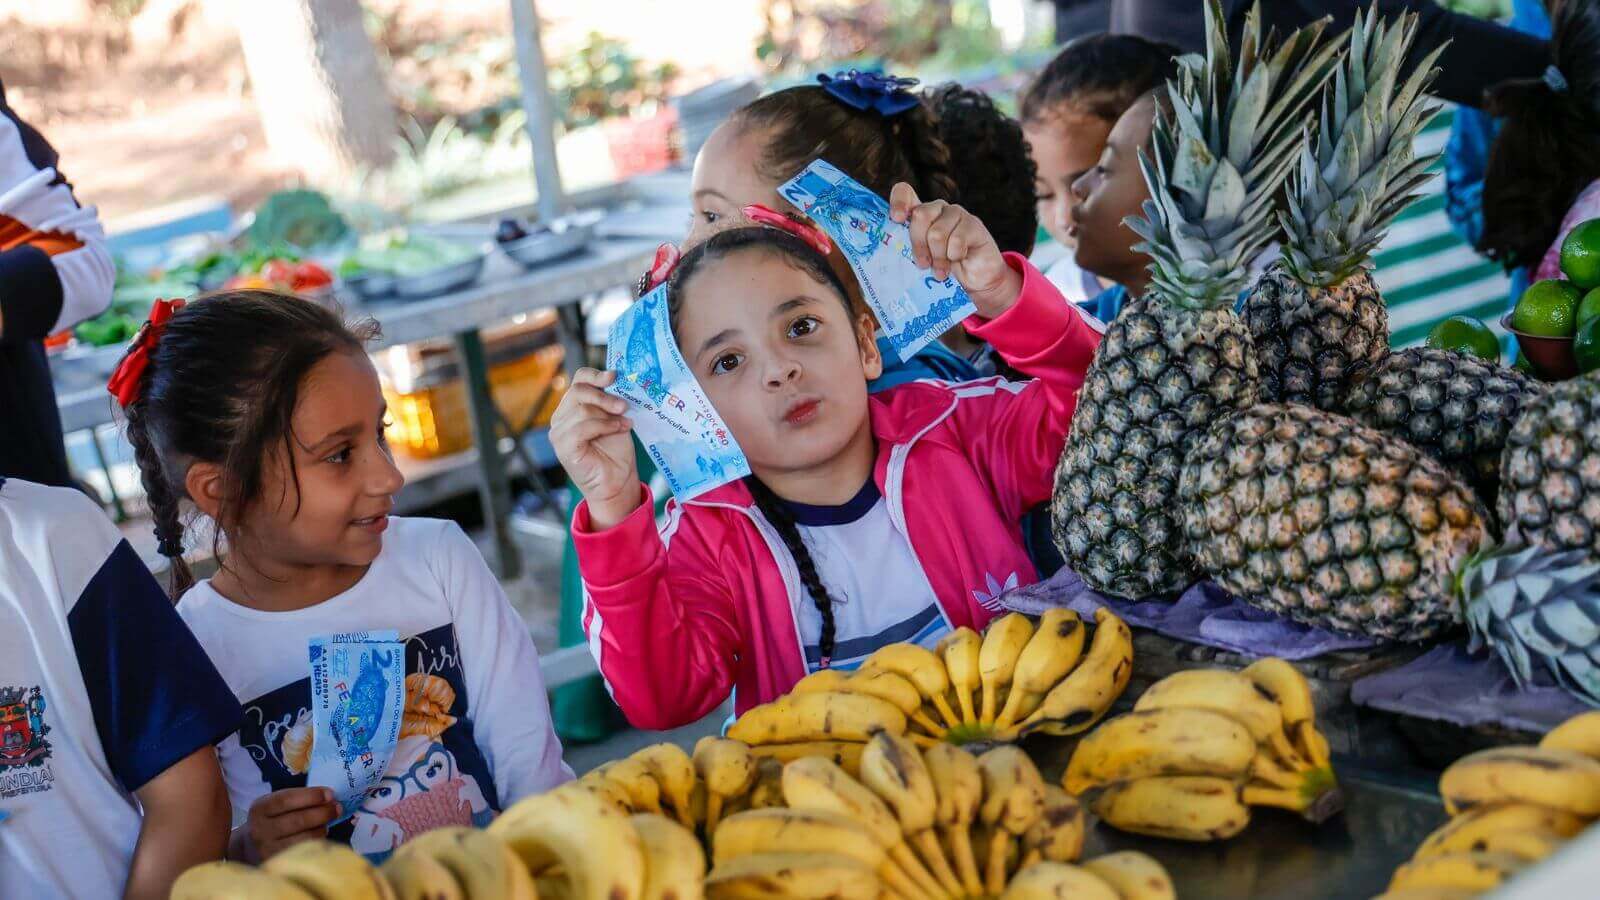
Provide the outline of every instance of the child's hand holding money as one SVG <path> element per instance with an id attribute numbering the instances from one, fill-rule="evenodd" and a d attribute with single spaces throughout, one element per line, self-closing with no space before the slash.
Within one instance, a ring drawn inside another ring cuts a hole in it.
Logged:
<path id="1" fill-rule="evenodd" d="M 550 429 L 550 439 L 559 461 L 587 501 L 592 527 L 596 530 L 604 530 L 619 524 L 639 506 L 642 501 L 631 430 L 633 422 L 623 414 L 629 409 L 625 400 L 603 391 L 615 381 L 616 374 L 583 367 L 575 373 L 572 383 L 552 417 Z"/>
<path id="2" fill-rule="evenodd" d="M 279 790 L 260 797 L 252 804 L 244 828 L 250 845 L 244 851 L 246 858 L 263 862 L 292 845 L 303 841 L 324 839 L 327 834 L 327 826 L 338 817 L 340 809 L 332 791 L 322 786 Z"/>
<path id="3" fill-rule="evenodd" d="M 952 274 L 966 291 L 980 316 L 991 319 L 999 316 L 1013 305 L 1021 292 L 1023 277 L 1009 266 L 985 225 L 976 217 L 961 207 L 941 200 L 921 202 L 910 185 L 902 182 L 895 185 L 889 199 L 891 219 L 908 224 L 914 260 L 919 266 L 932 269 L 935 277 L 942 279 Z"/>

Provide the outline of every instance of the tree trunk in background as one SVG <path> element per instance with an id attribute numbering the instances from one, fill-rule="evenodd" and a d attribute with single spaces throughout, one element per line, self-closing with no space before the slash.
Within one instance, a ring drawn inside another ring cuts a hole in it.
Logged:
<path id="1" fill-rule="evenodd" d="M 394 110 L 373 44 L 365 30 L 360 0 L 235 0 L 235 13 L 249 77 L 268 143 L 276 154 L 316 184 L 334 185 L 364 168 L 380 167 L 392 159 L 397 130 Z"/>

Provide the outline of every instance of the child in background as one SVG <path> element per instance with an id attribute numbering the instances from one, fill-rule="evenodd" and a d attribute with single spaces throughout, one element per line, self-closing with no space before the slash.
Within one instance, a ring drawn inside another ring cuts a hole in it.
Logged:
<path id="1" fill-rule="evenodd" d="M 649 490 L 638 481 L 625 401 L 604 392 L 616 374 L 581 370 L 554 417 L 551 435 L 559 459 L 586 498 L 574 512 L 573 531 L 586 590 L 585 630 L 614 697 L 636 727 L 661 730 L 694 721 L 735 693 L 738 712 L 781 695 L 809 672 L 828 667 L 852 668 L 880 645 L 909 639 L 929 647 L 956 625 L 980 628 L 997 613 L 996 595 L 1037 579 L 1017 526 L 1023 512 L 1048 498 L 1076 399 L 1101 333 L 1020 256 L 1002 254 L 976 217 L 942 201 L 922 202 L 902 183 L 890 195 L 891 216 L 909 223 L 914 260 L 940 278 L 953 273 L 978 308 L 966 326 L 1034 380 L 1016 384 L 997 379 L 953 385 L 921 381 L 869 396 L 867 385 L 882 369 L 871 317 L 853 300 L 847 283 L 801 234 L 811 225 L 733 227 L 697 243 L 670 274 L 667 298 L 674 336 L 695 376 L 748 459 L 753 475 L 671 507 L 658 535 Z"/>
<path id="2" fill-rule="evenodd" d="M 911 80 L 853 72 L 819 77 L 820 84 L 796 86 L 768 94 L 739 109 L 714 131 L 699 153 L 692 172 L 692 222 L 682 247 L 687 251 L 721 229 L 751 224 L 740 210 L 751 204 L 791 213 L 798 212 L 777 193 L 777 188 L 813 161 L 822 158 L 882 197 L 899 181 L 911 185 L 920 197 L 954 203 L 960 199 L 950 150 L 941 137 L 933 111 L 907 89 Z M 878 392 L 919 378 L 955 382 L 977 379 L 981 374 L 968 360 L 934 341 L 909 360 L 898 360 L 886 341 L 878 342 L 884 371 L 869 388 Z M 854 303 L 864 308 L 859 285 L 841 254 L 829 258 Z"/>
<path id="3" fill-rule="evenodd" d="M 1038 228 L 1035 188 L 1037 171 L 1019 123 L 998 109 L 987 94 L 952 83 L 935 88 L 923 98 L 936 118 L 939 134 L 949 149 L 962 205 L 987 227 L 1001 251 L 1027 257 L 1033 254 Z M 992 349 L 971 339 L 959 326 L 946 335 L 945 342 L 972 362 L 980 376 L 1002 374 L 1015 381 L 1021 376 L 1004 363 Z"/>
<path id="4" fill-rule="evenodd" d="M 1600 0 L 1564 0 L 1554 12 L 1551 65 L 1540 79 L 1506 82 L 1489 90 L 1487 110 L 1502 121 L 1492 145 L 1483 185 L 1483 230 L 1479 249 L 1508 268 L 1532 271 L 1531 280 L 1562 277 L 1559 265 L 1560 246 L 1570 229 L 1600 214 L 1600 80 Z M 1518 276 L 1516 286 L 1524 286 L 1528 279 Z"/>
<path id="5" fill-rule="evenodd" d="M 1159 87 L 1176 71 L 1172 58 L 1180 52 L 1177 48 L 1130 35 L 1097 34 L 1077 40 L 1064 47 L 1042 70 L 1021 96 L 1020 111 L 1026 139 L 1038 168 L 1037 199 L 1039 221 L 1054 240 L 1071 251 L 1077 247 L 1081 225 L 1074 216 L 1074 184 L 1092 170 L 1101 157 L 1113 127 L 1140 97 Z M 1120 307 L 1112 301 L 1121 294 L 1101 294 L 1113 287 L 1100 279 L 1115 280 L 1115 276 L 1068 257 L 1045 272 L 1071 301 L 1087 304 L 1088 310 L 1108 322 Z"/>
<path id="6" fill-rule="evenodd" d="M 263 291 L 235 291 L 158 307 L 112 379 L 152 509 L 161 552 L 171 560 L 177 608 L 245 708 L 244 726 L 220 746 L 223 770 L 238 817 L 230 856 L 252 862 L 297 842 L 329 836 L 380 862 L 403 841 L 433 827 L 486 824 L 504 806 L 570 778 L 551 724 L 536 651 L 525 627 L 471 541 L 454 522 L 390 516 L 402 479 L 384 439 L 385 406 L 376 373 L 363 348 L 371 328 L 348 329 L 335 314 L 311 302 Z M 307 642 L 320 635 L 396 629 L 405 645 L 405 710 L 398 747 L 383 780 L 366 794 L 352 818 L 329 830 L 338 808 L 329 789 L 306 786 L 313 731 Z M 186 499 L 218 525 L 228 547 L 217 575 L 194 585 L 184 561 L 179 502 Z"/>
<path id="7" fill-rule="evenodd" d="M 1115 122 L 1098 162 L 1073 183 L 1072 232 L 1077 241 L 1075 257 L 1079 266 L 1099 276 L 1110 279 L 1114 284 L 1084 307 L 1103 321 L 1114 319 L 1128 299 L 1140 296 L 1150 281 L 1150 257 L 1133 248 L 1141 240 L 1125 223 L 1126 218 L 1143 215 L 1142 205 L 1150 196 L 1139 161 L 1139 152 L 1149 144 L 1162 97 L 1154 90 L 1141 97 Z"/>
<path id="8" fill-rule="evenodd" d="M 0 477 L 0 895 L 19 898 L 118 897 L 164 900 L 177 876 L 190 866 L 221 858 L 227 845 L 230 812 L 214 745 L 239 727 L 243 711 L 139 557 L 94 504 L 77 491 Z"/>

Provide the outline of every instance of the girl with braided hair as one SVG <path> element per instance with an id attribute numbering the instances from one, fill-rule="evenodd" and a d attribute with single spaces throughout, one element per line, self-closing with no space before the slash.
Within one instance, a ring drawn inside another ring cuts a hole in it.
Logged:
<path id="1" fill-rule="evenodd" d="M 333 311 L 294 296 L 245 289 L 158 305 L 109 385 L 123 408 L 180 615 L 244 708 L 243 723 L 217 746 L 235 817 L 229 856 L 255 862 L 299 841 L 328 837 L 380 862 L 402 841 L 431 827 L 485 825 L 505 805 L 571 778 L 553 731 L 537 657 L 529 633 L 468 537 L 452 522 L 391 516 L 402 481 L 384 438 L 385 402 L 365 346 L 373 327 L 348 327 Z M 455 776 L 399 797 L 380 782 L 360 803 L 361 814 L 330 827 L 340 808 L 327 786 L 307 785 L 312 703 L 308 643 L 314 638 L 352 632 L 393 630 L 404 644 L 406 703 L 399 737 L 427 736 Z M 196 583 L 186 563 L 183 509 L 191 506 L 213 523 L 220 570 Z"/>
<path id="2" fill-rule="evenodd" d="M 1000 593 L 1037 580 L 1018 523 L 1024 512 L 1047 498 L 1082 379 L 1100 338 L 1098 323 L 1072 306 L 1019 254 L 1002 254 L 984 225 L 961 207 L 939 200 L 922 202 L 909 184 L 898 183 L 890 193 L 890 216 L 909 225 L 913 259 L 937 278 L 954 275 L 978 309 L 965 326 L 1033 380 L 1021 383 L 996 378 L 953 384 L 921 380 L 869 395 L 868 384 L 884 370 L 871 320 L 829 260 L 827 239 L 816 229 L 765 208 L 740 210 L 742 224 L 708 235 L 685 254 L 666 280 L 667 311 L 674 339 L 704 392 L 745 455 L 753 474 L 670 507 L 658 532 L 649 490 L 639 480 L 625 401 L 605 392 L 616 374 L 581 369 L 553 418 L 550 440 L 583 501 L 574 512 L 572 531 L 585 590 L 584 629 L 613 696 L 635 727 L 674 728 L 707 715 L 734 691 L 737 712 L 776 698 L 812 670 L 854 667 L 879 646 L 907 640 L 930 646 L 956 626 L 981 628 L 998 612 Z"/>

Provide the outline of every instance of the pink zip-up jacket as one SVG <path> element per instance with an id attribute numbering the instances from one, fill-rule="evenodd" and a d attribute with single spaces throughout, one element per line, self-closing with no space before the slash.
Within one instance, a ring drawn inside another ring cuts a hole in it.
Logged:
<path id="1" fill-rule="evenodd" d="M 951 627 L 981 628 L 997 613 L 996 594 L 1038 580 L 1018 523 L 1028 510 L 1049 498 L 1077 397 L 1105 327 L 1064 299 L 1056 288 L 1022 257 L 1007 253 L 1007 262 L 1025 277 L 1018 302 L 996 319 L 969 318 L 966 328 L 1035 380 L 1015 383 L 996 378 L 960 384 L 914 382 L 870 396 L 869 413 L 878 451 L 873 476 L 897 529 L 906 536 Z M 734 482 L 683 503 L 670 502 L 665 523 L 658 530 L 648 489 L 641 485 L 645 500 L 631 516 L 611 529 L 594 531 L 586 502 L 574 511 L 573 531 L 585 592 L 584 627 L 593 654 L 613 696 L 635 728 L 658 730 L 681 726 L 709 714 L 736 688 L 737 713 L 789 691 L 806 672 L 795 611 L 807 600 L 793 558 L 742 482 Z"/>

